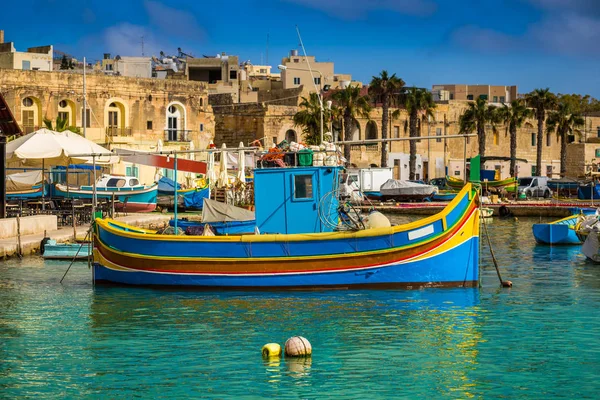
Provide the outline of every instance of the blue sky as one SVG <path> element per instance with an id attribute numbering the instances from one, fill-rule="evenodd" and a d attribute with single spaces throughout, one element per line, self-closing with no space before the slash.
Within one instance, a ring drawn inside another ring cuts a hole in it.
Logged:
<path id="1" fill-rule="evenodd" d="M 197 56 L 217 54 L 224 51 L 256 64 L 266 60 L 267 33 L 270 38 L 268 57 L 269 64 L 276 66 L 290 50 L 299 48 L 295 25 L 299 27 L 307 52 L 322 61 L 334 61 L 336 73 L 352 73 L 354 78 L 366 82 L 383 69 L 394 72 L 410 85 L 429 87 L 433 84 L 449 83 L 517 85 L 522 93 L 538 87 L 550 87 L 554 92 L 590 94 L 600 99 L 600 0 L 284 0 L 278 1 L 232 0 L 228 1 L 134 0 L 35 0 L 31 1 L 6 1 L 0 19 L 0 29 L 4 29 L 6 41 L 15 41 L 18 51 L 30 46 L 53 44 L 57 50 L 93 60 L 101 58 L 104 52 L 123 55 L 141 55 L 141 36 L 144 36 L 145 54 L 157 54 L 161 50 L 174 55 L 178 47 Z"/>

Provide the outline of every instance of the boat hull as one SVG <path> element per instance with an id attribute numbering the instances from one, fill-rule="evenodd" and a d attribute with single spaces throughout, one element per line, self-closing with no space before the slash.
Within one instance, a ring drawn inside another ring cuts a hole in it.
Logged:
<path id="1" fill-rule="evenodd" d="M 38 199 L 48 195 L 47 190 L 45 184 L 44 186 L 40 185 L 37 185 L 31 189 L 27 190 L 19 191 L 11 191 L 6 193 L 6 200 L 32 199 Z"/>
<path id="2" fill-rule="evenodd" d="M 94 236 L 94 282 L 99 283 L 113 283 L 135 285 L 186 286 L 229 288 L 289 288 L 364 287 L 441 287 L 448 286 L 475 287 L 478 283 L 479 211 L 477 193 L 468 185 L 441 213 L 403 226 L 380 228 L 355 232 L 342 232 L 281 235 L 277 234 L 230 236 L 187 236 L 161 235 L 127 226 L 112 220 L 96 220 Z"/>
<path id="3" fill-rule="evenodd" d="M 97 188 L 96 193 L 97 199 L 105 199 L 110 200 L 114 197 L 119 202 L 115 204 L 115 209 L 119 211 L 134 212 L 151 212 L 155 210 L 157 205 L 157 191 L 158 185 L 155 184 L 145 188 L 129 190 L 108 190 L 104 188 Z M 92 199 L 94 191 L 85 189 L 71 189 L 67 190 L 65 186 L 57 184 L 54 187 L 54 196 L 57 197 L 83 199 Z"/>
<path id="4" fill-rule="evenodd" d="M 576 216 L 572 216 L 550 223 L 546 223 L 534 224 L 532 227 L 534 237 L 537 243 L 542 244 L 551 244 L 556 245 L 561 244 L 568 245 L 581 244 L 582 242 L 578 237 L 574 228 L 575 224 L 577 223 L 578 217 Z"/>
<path id="5" fill-rule="evenodd" d="M 62 244 L 46 244 L 44 249 L 43 258 L 46 259 L 64 259 L 68 260 L 77 259 L 86 259 L 90 256 L 92 247 L 91 243 L 66 243 Z"/>

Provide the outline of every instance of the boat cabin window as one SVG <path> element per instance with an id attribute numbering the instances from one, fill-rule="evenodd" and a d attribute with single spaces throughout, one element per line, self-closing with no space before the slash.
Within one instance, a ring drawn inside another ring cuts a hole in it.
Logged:
<path id="1" fill-rule="evenodd" d="M 112 178 L 110 179 L 109 179 L 106 185 L 108 187 L 112 187 L 121 188 L 125 186 L 126 180 L 122 178 Z"/>
<path id="2" fill-rule="evenodd" d="M 353 183 L 358 182 L 358 175 L 350 175 L 348 179 L 348 184 L 352 184 Z"/>
<path id="3" fill-rule="evenodd" d="M 294 199 L 313 199 L 313 185 L 312 180 L 313 174 L 307 174 L 305 175 L 294 175 Z"/>
<path id="4" fill-rule="evenodd" d="M 133 178 L 129 180 L 129 186 L 132 187 L 139 185 L 139 180 L 134 178 Z"/>

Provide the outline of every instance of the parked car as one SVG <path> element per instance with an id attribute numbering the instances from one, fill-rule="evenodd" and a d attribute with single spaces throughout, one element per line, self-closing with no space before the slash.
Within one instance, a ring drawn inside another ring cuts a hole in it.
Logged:
<path id="1" fill-rule="evenodd" d="M 526 177 L 518 179 L 518 191 L 519 195 L 524 194 L 528 198 L 537 197 L 541 197 L 548 198 L 552 196 L 552 192 L 548 185 L 549 177 L 544 177 L 538 176 L 536 177 Z"/>

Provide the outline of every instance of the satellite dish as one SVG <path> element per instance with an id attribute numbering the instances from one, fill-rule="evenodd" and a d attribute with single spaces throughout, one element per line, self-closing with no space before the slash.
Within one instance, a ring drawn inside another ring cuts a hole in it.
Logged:
<path id="1" fill-rule="evenodd" d="M 118 54 L 115 58 L 115 60 L 121 60 L 121 56 L 119 55 Z"/>

